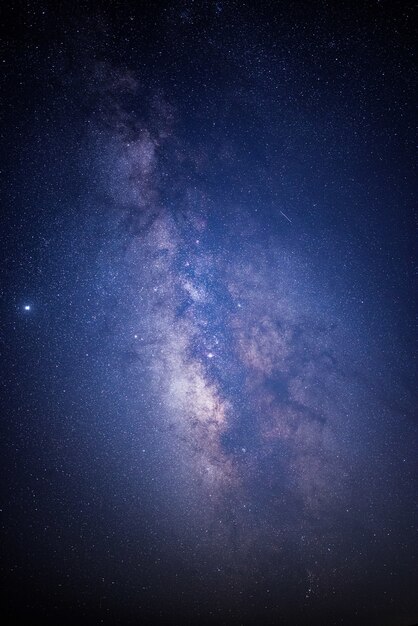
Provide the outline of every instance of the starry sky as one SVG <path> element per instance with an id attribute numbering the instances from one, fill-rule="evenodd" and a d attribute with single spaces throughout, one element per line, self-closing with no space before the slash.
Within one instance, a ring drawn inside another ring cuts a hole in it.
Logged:
<path id="1" fill-rule="evenodd" d="M 0 284 L 1 442 L 1 605 L 8 624 L 30 624 L 36 617 L 49 624 L 231 624 L 409 626 L 418 620 L 417 464 L 418 428 L 415 347 L 416 189 L 414 107 L 416 88 L 414 5 L 408 2 L 268 2 L 185 0 L 169 2 L 42 2 L 6 2 L 2 7 Z"/>

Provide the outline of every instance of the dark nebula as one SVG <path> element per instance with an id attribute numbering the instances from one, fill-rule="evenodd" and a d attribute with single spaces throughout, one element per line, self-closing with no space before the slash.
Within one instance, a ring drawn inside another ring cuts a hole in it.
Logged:
<path id="1" fill-rule="evenodd" d="M 416 201 L 414 105 L 416 89 L 414 4 L 406 2 L 240 2 L 230 1 L 5 3 L 3 11 L 1 282 L 2 486 L 1 601 L 5 624 L 229 624 L 409 626 L 418 620 L 417 482 L 418 406 L 416 391 L 414 269 L 416 262 L 414 208 Z"/>

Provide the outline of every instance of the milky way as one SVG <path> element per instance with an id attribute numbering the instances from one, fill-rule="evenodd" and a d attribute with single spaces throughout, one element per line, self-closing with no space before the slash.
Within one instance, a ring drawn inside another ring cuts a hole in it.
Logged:
<path id="1" fill-rule="evenodd" d="M 75 17 L 70 10 L 21 11 L 27 39 L 10 39 L 11 94 L 18 90 L 21 104 L 7 106 L 7 136 L 13 144 L 4 235 L 6 289 L 3 319 L 7 424 L 4 450 L 6 559 L 3 566 L 11 625 L 32 614 L 54 623 L 112 623 L 327 624 L 407 626 L 417 618 L 413 574 L 416 569 L 415 460 L 417 436 L 412 340 L 412 248 L 411 85 L 409 13 L 373 6 L 352 15 L 351 8 L 313 10 L 309 5 L 250 8 L 244 3 L 179 2 L 159 8 L 111 5 L 106 10 L 92 4 Z"/>
<path id="2" fill-rule="evenodd" d="M 362 328 L 356 328 L 357 309 L 341 312 L 321 279 L 310 270 L 305 252 L 290 249 L 281 233 L 292 226 L 284 222 L 272 234 L 243 207 L 230 211 L 214 205 L 192 177 L 198 178 L 202 164 L 190 165 L 187 158 L 190 148 L 176 138 L 174 106 L 152 97 L 150 116 L 159 115 L 153 130 L 115 104 L 122 84 L 135 92 L 139 85 L 107 67 L 113 78 L 111 123 L 107 117 L 105 131 L 100 130 L 99 167 L 105 170 L 104 193 L 112 199 L 122 251 L 114 261 L 124 285 L 117 307 L 117 342 L 125 350 L 126 372 L 130 386 L 145 389 L 150 431 L 164 450 L 160 463 L 169 468 L 167 521 L 199 557 L 248 577 L 248 559 L 256 560 L 251 567 L 262 568 L 265 560 L 283 565 L 283 553 L 294 551 L 302 569 L 307 600 L 313 592 L 313 580 L 332 586 L 352 566 L 339 564 L 324 575 L 322 562 L 323 554 L 333 552 L 346 532 L 355 534 L 363 512 L 353 488 L 362 471 L 355 469 L 366 447 L 375 445 L 368 418 L 377 408 L 370 392 L 373 344 Z M 176 199 L 171 202 L 163 178 L 176 179 Z M 367 480 L 376 480 L 373 470 L 367 467 Z M 178 163 L 167 166 L 166 153 Z M 129 409 L 136 412 L 135 401 Z"/>

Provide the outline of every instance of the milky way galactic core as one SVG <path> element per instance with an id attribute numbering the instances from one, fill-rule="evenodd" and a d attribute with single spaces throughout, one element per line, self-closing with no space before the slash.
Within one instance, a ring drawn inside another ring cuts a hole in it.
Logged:
<path id="1" fill-rule="evenodd" d="M 413 343 L 413 126 L 412 5 L 398 8 L 381 3 L 355 8 L 342 2 L 338 9 L 322 3 L 179 2 L 155 5 L 84 2 L 76 16 L 68 4 L 9 7 L 5 55 L 5 135 L 11 151 L 6 160 L 6 206 L 2 239 L 5 287 L 2 309 L 6 438 L 3 445 L 5 555 L 2 566 L 10 625 L 35 616 L 47 623 L 324 624 L 407 626 L 416 620 L 416 448 L 418 440 Z"/>

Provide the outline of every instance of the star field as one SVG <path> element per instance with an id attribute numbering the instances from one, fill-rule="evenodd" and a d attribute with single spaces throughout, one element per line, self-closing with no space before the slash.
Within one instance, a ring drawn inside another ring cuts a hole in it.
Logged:
<path id="1" fill-rule="evenodd" d="M 25 2 L 6 6 L 2 55 L 3 185 L 0 345 L 2 368 L 2 593 L 7 625 L 35 619 L 54 624 L 239 624 L 411 626 L 417 619 L 417 442 L 414 270 L 416 264 L 415 223 L 414 37 L 412 4 L 300 2 L 291 3 L 182 1 L 169 3 L 83 2 L 79 5 Z"/>

